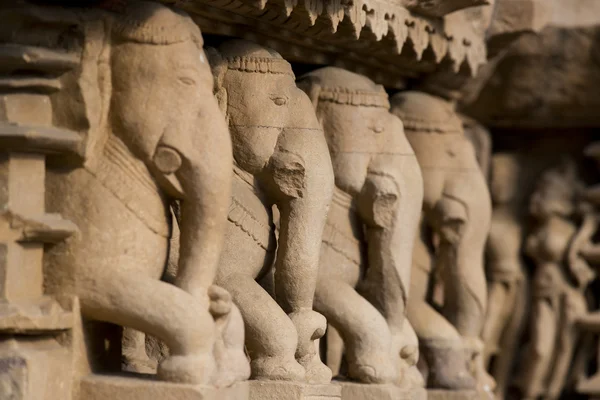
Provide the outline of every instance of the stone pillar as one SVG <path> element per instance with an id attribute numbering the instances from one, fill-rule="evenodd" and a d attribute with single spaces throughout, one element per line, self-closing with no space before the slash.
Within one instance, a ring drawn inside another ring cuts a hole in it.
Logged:
<path id="1" fill-rule="evenodd" d="M 69 338 L 77 306 L 73 299 L 56 299 L 44 295 L 43 268 L 44 246 L 64 239 L 76 230 L 76 226 L 58 215 L 45 213 L 45 166 L 46 156 L 76 154 L 80 138 L 77 133 L 53 127 L 53 116 L 50 95 L 61 88 L 59 76 L 78 65 L 78 57 L 56 50 L 16 43 L 15 8 L 0 8 L 0 20 L 12 22 L 0 29 L 0 399 L 71 399 L 71 360 Z M 32 32 L 28 32 L 22 43 L 40 41 Z"/>

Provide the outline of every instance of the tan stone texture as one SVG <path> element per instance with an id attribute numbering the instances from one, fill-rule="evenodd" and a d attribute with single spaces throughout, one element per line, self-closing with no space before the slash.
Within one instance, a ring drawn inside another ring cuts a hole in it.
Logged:
<path id="1" fill-rule="evenodd" d="M 341 400 L 424 400 L 428 399 L 427 394 L 428 392 L 423 388 L 404 388 L 391 384 L 366 384 L 346 382 L 339 383 L 342 388 Z"/>
<path id="2" fill-rule="evenodd" d="M 341 387 L 335 383 L 323 385 L 317 384 L 309 384 L 298 382 L 270 381 L 264 381 L 258 380 L 248 382 L 250 390 L 249 400 L 330 400 L 341 399 Z"/>
<path id="3" fill-rule="evenodd" d="M 98 375 L 85 378 L 80 382 L 80 400 L 146 400 L 150 399 L 171 400 L 242 400 L 248 398 L 248 382 L 239 382 L 228 388 L 217 389 L 210 386 L 192 385 L 157 381 L 150 378 L 127 376 L 106 376 Z"/>

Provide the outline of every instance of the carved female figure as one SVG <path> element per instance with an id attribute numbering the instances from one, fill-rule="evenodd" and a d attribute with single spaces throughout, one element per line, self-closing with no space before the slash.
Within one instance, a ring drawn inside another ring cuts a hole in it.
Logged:
<path id="1" fill-rule="evenodd" d="M 392 112 L 403 121 L 407 139 L 413 148 L 422 171 L 424 184 L 424 195 L 421 232 L 415 244 L 411 285 L 411 296 L 408 302 L 408 318 L 419 337 L 420 345 L 428 367 L 428 387 L 455 389 L 475 388 L 476 383 L 468 368 L 468 362 L 474 355 L 481 352 L 480 336 L 486 311 L 486 285 L 483 263 L 483 254 L 491 217 L 491 204 L 486 182 L 476 160 L 473 147 L 464 134 L 462 123 L 456 114 L 451 103 L 440 98 L 419 92 L 402 92 L 392 97 Z M 428 290 L 432 276 L 432 260 L 435 256 L 435 269 L 442 275 L 444 286 L 443 312 L 439 314 L 430 304 Z M 482 386 L 490 385 L 487 374 L 479 367 L 475 374 Z"/>
<path id="2" fill-rule="evenodd" d="M 492 158 L 490 190 L 494 206 L 492 216 L 492 223 L 486 247 L 486 273 L 488 281 L 488 309 L 482 335 L 485 347 L 484 352 L 484 364 L 489 366 L 491 358 L 495 358 L 491 372 L 497 383 L 495 394 L 498 399 L 504 399 L 508 385 L 526 313 L 528 297 L 528 287 L 525 274 L 522 253 L 524 237 L 525 206 L 519 178 L 523 176 L 517 155 L 497 152 Z"/>
<path id="3" fill-rule="evenodd" d="M 411 147 L 404 135 L 402 122 L 389 112 L 388 96 L 383 88 L 365 77 L 339 68 L 327 67 L 312 72 L 300 78 L 298 84 L 312 100 L 323 128 L 332 159 L 336 186 L 323 237 L 318 283 L 315 295 L 315 309 L 324 314 L 343 338 L 349 368 L 348 377 L 367 383 L 399 382 L 401 375 L 400 367 L 401 353 L 415 369 L 417 342 L 410 343 L 412 327 L 404 320 L 410 277 L 410 260 L 422 202 L 422 182 L 420 169 Z"/>
<path id="4" fill-rule="evenodd" d="M 198 28 L 187 15 L 153 2 L 133 1 L 127 3 L 122 12 L 99 22 L 93 14 L 87 21 L 83 68 L 78 79 L 81 96 L 70 96 L 87 106 L 87 133 L 84 165 L 80 168 L 53 172 L 47 178 L 47 206 L 77 223 L 81 232 L 50 250 L 46 259 L 47 287 L 49 292 L 72 293 L 79 297 L 84 317 L 130 327 L 160 338 L 170 347 L 171 355 L 159 365 L 158 373 L 163 379 L 194 383 L 210 383 L 216 373 L 213 352 L 216 328 L 209 310 L 209 289 L 216 273 L 225 230 L 231 178 L 231 143 L 225 122 L 212 95 L 212 79 L 209 66 L 202 49 L 202 37 Z M 170 229 L 169 203 L 173 198 L 182 200 L 181 254 L 175 286 L 158 281 L 166 264 Z M 72 112 L 67 105 L 62 110 Z"/>
<path id="5" fill-rule="evenodd" d="M 521 374 L 521 387 L 525 399 L 534 399 L 542 395 L 550 399 L 557 399 L 560 395 L 571 364 L 574 348 L 578 335 L 575 325 L 577 318 L 585 314 L 587 307 L 583 291 L 594 275 L 585 261 L 573 246 L 577 243 L 579 211 L 577 200 L 580 183 L 572 163 L 565 163 L 559 167 L 546 171 L 542 176 L 530 201 L 530 212 L 537 222 L 527 239 L 526 252 L 536 261 L 536 270 L 533 280 L 531 334 L 529 348 Z M 583 218 L 581 229 L 594 231 L 593 220 Z"/>
<path id="6" fill-rule="evenodd" d="M 319 359 L 314 342 L 324 334 L 326 327 L 325 318 L 312 310 L 317 276 L 321 238 L 334 185 L 331 161 L 325 140 L 309 99 L 296 85 L 291 66 L 274 51 L 248 41 L 230 40 L 209 51 L 215 82 L 215 94 L 228 121 L 233 144 L 234 172 L 232 200 L 229 210 L 225 247 L 221 259 L 216 281 L 231 293 L 244 318 L 246 329 L 246 346 L 251 359 L 252 377 L 260 379 L 303 381 L 324 383 L 331 380 L 331 372 Z M 256 282 L 271 269 L 275 256 L 275 247 L 277 251 L 274 276 L 276 301 Z M 279 238 L 276 244 L 272 210 L 274 204 L 280 212 Z"/>

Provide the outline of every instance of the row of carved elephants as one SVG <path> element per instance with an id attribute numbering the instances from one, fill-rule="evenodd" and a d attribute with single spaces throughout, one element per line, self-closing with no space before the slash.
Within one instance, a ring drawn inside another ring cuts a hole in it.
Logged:
<path id="1" fill-rule="evenodd" d="M 485 373 L 481 336 L 488 305 L 483 258 L 492 212 L 487 182 L 452 102 L 423 92 L 403 91 L 389 98 L 384 88 L 356 73 L 333 67 L 320 68 L 296 79 L 290 64 L 274 51 L 249 41 L 229 40 L 205 49 L 199 27 L 184 13 L 152 2 L 132 1 L 119 11 L 79 13 L 86 34 L 80 71 L 65 79 L 76 79 L 66 90 L 79 90 L 88 121 L 84 163 L 78 168 L 50 169 L 47 178 L 47 208 L 77 223 L 79 232 L 45 254 L 46 292 L 78 295 L 84 317 L 127 327 L 124 337 L 125 368 L 158 374 L 163 380 L 224 386 L 250 378 L 318 383 L 330 382 L 334 371 L 359 382 L 448 389 L 492 388 L 493 380 Z M 435 278 L 443 282 L 443 308 L 435 308 L 429 300 Z M 328 328 L 326 360 L 317 349 Z M 63 95 L 55 97 L 55 110 L 64 110 Z"/>

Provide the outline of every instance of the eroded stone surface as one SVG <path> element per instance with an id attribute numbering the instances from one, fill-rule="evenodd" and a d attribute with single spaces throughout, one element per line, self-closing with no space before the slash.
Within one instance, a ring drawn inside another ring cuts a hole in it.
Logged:
<path id="1" fill-rule="evenodd" d="M 428 391 L 423 388 L 405 389 L 392 384 L 365 384 L 346 382 L 338 383 L 342 388 L 341 400 L 424 400 L 428 399 Z"/>
<path id="2" fill-rule="evenodd" d="M 248 398 L 248 382 L 239 382 L 228 388 L 218 388 L 206 386 L 172 383 L 157 381 L 150 378 L 136 377 L 132 375 L 124 376 L 105 376 L 98 375 L 81 379 L 79 400 L 146 400 L 150 399 L 165 400 L 241 400 Z"/>
<path id="3" fill-rule="evenodd" d="M 341 394 L 342 388 L 335 383 L 323 385 L 315 384 L 315 385 L 297 382 L 269 381 L 249 381 L 249 400 L 337 400 L 341 399 Z"/>

